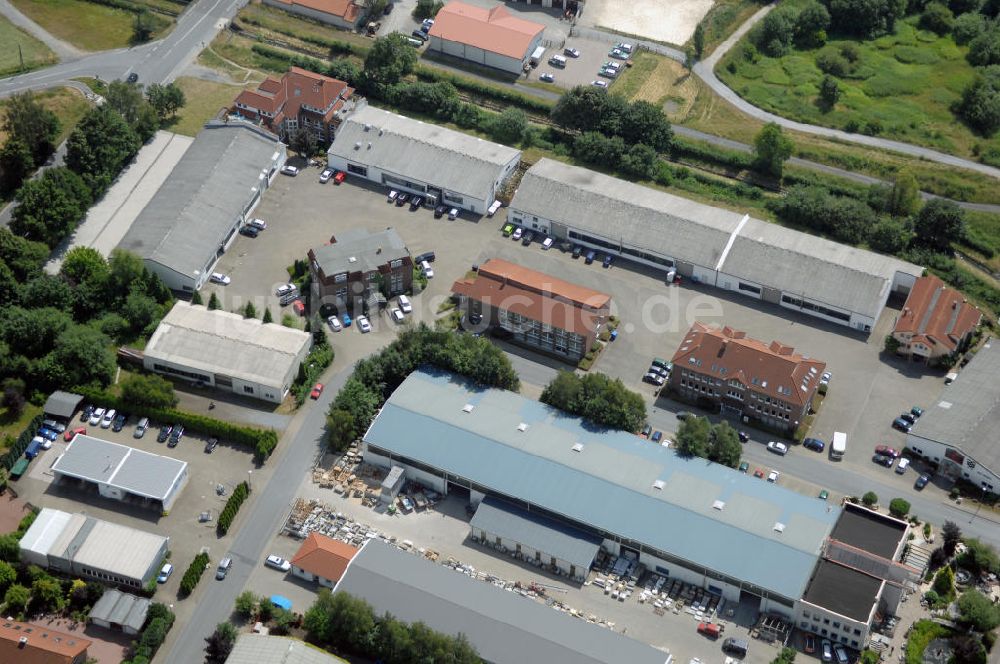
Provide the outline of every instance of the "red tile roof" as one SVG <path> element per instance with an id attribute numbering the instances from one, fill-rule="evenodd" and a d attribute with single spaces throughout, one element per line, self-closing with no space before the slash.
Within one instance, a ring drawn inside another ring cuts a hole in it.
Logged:
<path id="1" fill-rule="evenodd" d="M 912 335 L 909 343 L 922 342 L 930 348 L 954 352 L 964 336 L 974 330 L 981 320 L 981 313 L 978 308 L 968 303 L 962 293 L 946 286 L 941 279 L 933 275 L 918 278 L 908 297 L 894 329 L 894 334 L 908 334 Z"/>
<path id="2" fill-rule="evenodd" d="M 69 664 L 85 653 L 92 642 L 79 636 L 12 620 L 0 620 L 0 662 L 15 664 Z M 22 636 L 27 642 L 22 646 L 20 642 Z"/>
<path id="3" fill-rule="evenodd" d="M 236 98 L 236 103 L 277 116 L 281 114 L 287 117 L 298 117 L 301 105 L 307 106 L 329 119 L 354 92 L 345 82 L 296 67 L 291 67 L 281 80 L 265 79 L 256 90 L 245 90 Z"/>
<path id="4" fill-rule="evenodd" d="M 584 336 L 592 335 L 607 316 L 610 299 L 609 295 L 554 278 L 546 274 L 498 259 L 491 259 L 479 267 L 477 277 L 457 280 L 452 287 L 453 292 L 487 304 L 493 307 L 513 312 L 530 319 Z"/>
<path id="5" fill-rule="evenodd" d="M 290 562 L 294 566 L 335 583 L 340 579 L 352 559 L 359 549 L 351 545 L 313 532 L 310 533 Z"/>
<path id="6" fill-rule="evenodd" d="M 450 2 L 437 13 L 435 22 L 429 33 L 430 37 L 438 37 L 445 40 L 464 44 L 509 57 L 519 59 L 526 57 L 528 47 L 544 29 L 543 25 L 516 17 L 502 5 L 487 9 L 458 2 Z"/>
<path id="7" fill-rule="evenodd" d="M 276 1 L 289 6 L 300 6 L 311 10 L 336 16 L 348 22 L 353 23 L 357 18 L 360 12 L 360 8 L 351 0 L 276 0 Z"/>
<path id="8" fill-rule="evenodd" d="M 776 398 L 782 401 L 803 405 L 811 399 L 826 367 L 826 363 L 794 353 L 794 348 L 773 340 L 770 345 L 746 337 L 745 333 L 728 327 L 714 328 L 696 321 L 673 356 L 674 371 L 687 369 L 696 373 L 715 377 L 725 381 L 736 379 L 750 390 Z"/>

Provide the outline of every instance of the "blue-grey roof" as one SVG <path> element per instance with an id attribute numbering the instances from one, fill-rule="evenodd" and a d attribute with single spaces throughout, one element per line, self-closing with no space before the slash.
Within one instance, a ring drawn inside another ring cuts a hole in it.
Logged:
<path id="1" fill-rule="evenodd" d="M 202 130 L 146 206 L 139 214 L 118 246 L 188 277 L 196 270 L 201 270 L 222 245 L 254 196 L 253 188 L 261 188 L 261 180 L 275 163 L 275 154 L 281 149 L 277 138 L 251 125 L 240 122 L 210 123 Z"/>
<path id="2" fill-rule="evenodd" d="M 186 468 L 187 463 L 173 458 L 162 456 L 84 435 L 77 435 L 53 466 L 53 471 L 63 475 L 120 488 L 133 494 L 159 500 L 165 499 Z"/>
<path id="3" fill-rule="evenodd" d="M 601 537 L 584 532 L 535 513 L 527 511 L 498 499 L 487 497 L 479 505 L 470 525 L 494 536 L 499 536 L 530 547 L 544 554 L 575 565 L 582 573 L 588 570 L 593 562 L 602 541 Z"/>
<path id="4" fill-rule="evenodd" d="M 625 432 L 599 430 L 581 420 L 508 391 L 476 388 L 451 374 L 421 370 L 410 375 L 390 397 L 366 434 L 364 442 L 459 476 L 499 493 L 544 509 L 578 524 L 641 543 L 703 567 L 755 585 L 792 600 L 801 597 L 824 542 L 841 512 L 838 508 L 702 459 L 685 459 L 666 448 Z"/>
<path id="5" fill-rule="evenodd" d="M 432 629 L 451 635 L 464 634 L 483 660 L 496 664 L 523 664 L 528 662 L 551 664 L 666 664 L 669 654 L 605 628 L 572 617 L 533 600 L 503 590 L 377 540 L 369 540 L 351 562 L 335 589 L 366 600 L 378 615 L 387 612 L 406 622 L 422 622 Z"/>
<path id="6" fill-rule="evenodd" d="M 104 593 L 91 610 L 88 617 L 92 620 L 97 619 L 117 625 L 127 626 L 137 631 L 142 629 L 151 603 L 149 599 L 121 592 L 115 589 L 109 589 Z"/>

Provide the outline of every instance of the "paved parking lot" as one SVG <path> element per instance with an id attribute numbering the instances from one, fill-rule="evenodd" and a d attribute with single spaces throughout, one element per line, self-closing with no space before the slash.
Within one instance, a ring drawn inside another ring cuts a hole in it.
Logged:
<path id="1" fill-rule="evenodd" d="M 193 557 L 203 547 L 208 547 L 212 561 L 218 561 L 225 553 L 233 535 L 219 539 L 215 529 L 215 520 L 235 486 L 249 477 L 252 487 L 255 483 L 248 471 L 260 474 L 253 464 L 252 455 L 243 449 L 229 446 L 223 440 L 211 455 L 204 453 L 204 438 L 186 432 L 177 447 L 171 449 L 156 440 L 158 429 L 150 428 L 142 439 L 132 438 L 137 419 L 133 417 L 121 432 L 87 426 L 88 434 L 101 439 L 188 462 L 189 479 L 168 516 L 164 517 L 156 510 L 100 497 L 95 489 L 91 491 L 53 484 L 52 466 L 68 444 L 60 437 L 48 450 L 33 461 L 28 474 L 15 484 L 21 500 L 73 513 L 84 511 L 95 517 L 170 537 L 171 562 L 176 566 L 175 573 L 157 592 L 155 599 L 169 604 L 175 601 L 180 578 Z M 198 516 L 202 511 L 210 511 L 213 518 L 209 523 L 199 523 Z M 72 426 L 83 426 L 75 415 Z M 222 496 L 216 492 L 220 484 L 225 489 Z"/>
<path id="2" fill-rule="evenodd" d="M 529 80 L 537 80 L 542 73 L 551 73 L 555 78 L 555 85 L 567 89 L 580 85 L 590 85 L 593 80 L 602 80 L 610 84 L 612 79 L 599 77 L 598 73 L 603 63 L 608 61 L 621 62 L 624 68 L 623 61 L 614 60 L 608 56 L 609 44 L 600 41 L 579 37 L 572 37 L 566 40 L 565 47 L 574 48 L 580 51 L 580 58 L 574 58 L 566 55 L 567 63 L 565 68 L 561 68 L 551 65 L 548 61 L 551 56 L 563 53 L 563 48 L 548 48 L 545 57 L 537 68 L 531 70 L 528 76 Z"/>

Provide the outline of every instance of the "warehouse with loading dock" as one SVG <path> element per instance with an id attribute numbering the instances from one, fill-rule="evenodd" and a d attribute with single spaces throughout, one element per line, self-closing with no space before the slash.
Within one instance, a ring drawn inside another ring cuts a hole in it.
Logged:
<path id="1" fill-rule="evenodd" d="M 328 151 L 328 163 L 331 168 L 383 185 L 391 189 L 425 197 L 428 204 L 441 205 L 467 210 L 476 214 L 485 214 L 503 183 L 512 175 L 520 161 L 521 151 L 456 131 L 371 107 L 362 99 L 354 111 L 341 124 Z"/>
<path id="2" fill-rule="evenodd" d="M 922 272 L 920 267 L 892 257 L 844 245 L 724 209 L 711 206 L 550 159 L 541 159 L 526 172 L 509 207 L 508 219 L 524 227 L 665 271 L 676 273 L 695 282 L 714 286 L 870 334 L 891 295 L 906 296 Z"/>
<path id="3" fill-rule="evenodd" d="M 651 571 L 692 584 L 729 601 L 743 601 L 790 616 L 808 583 L 824 543 L 842 510 L 717 464 L 679 457 L 673 451 L 625 432 L 596 430 L 579 419 L 507 391 L 477 388 L 445 372 L 417 371 L 410 375 L 390 397 L 363 438 L 364 461 L 382 468 L 403 467 L 407 479 L 444 494 L 465 496 L 477 510 L 472 522 L 472 536 L 486 543 L 500 543 L 508 553 L 579 581 L 585 576 L 600 548 L 610 555 L 633 558 Z"/>

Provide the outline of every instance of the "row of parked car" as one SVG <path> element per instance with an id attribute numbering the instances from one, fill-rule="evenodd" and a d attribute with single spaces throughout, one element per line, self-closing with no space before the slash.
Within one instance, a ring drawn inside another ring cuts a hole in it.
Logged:
<path id="1" fill-rule="evenodd" d="M 390 190 L 387 196 L 387 202 L 394 203 L 398 207 L 402 207 L 409 203 L 411 213 L 425 206 L 427 199 L 420 195 L 394 190 Z M 453 220 L 457 219 L 460 213 L 458 209 L 444 205 L 437 205 L 434 209 L 434 218 L 440 218 L 447 214 L 449 220 Z"/>
<path id="2" fill-rule="evenodd" d="M 97 426 L 117 432 L 122 430 L 128 422 L 130 414 L 87 404 L 81 412 L 79 421 L 86 422 L 92 426 Z M 172 448 L 176 447 L 184 436 L 185 429 L 182 424 L 160 426 L 156 441 L 160 443 L 166 442 L 168 447 Z M 133 439 L 142 439 L 150 428 L 154 426 L 147 417 L 141 417 L 137 423 L 133 432 Z M 64 439 L 68 442 L 77 434 L 86 434 L 87 430 L 84 426 L 75 429 L 65 431 Z M 216 448 L 219 442 L 218 438 L 212 437 L 206 443 L 205 452 L 210 453 Z M 109 426 L 104 424 L 110 421 Z"/>

